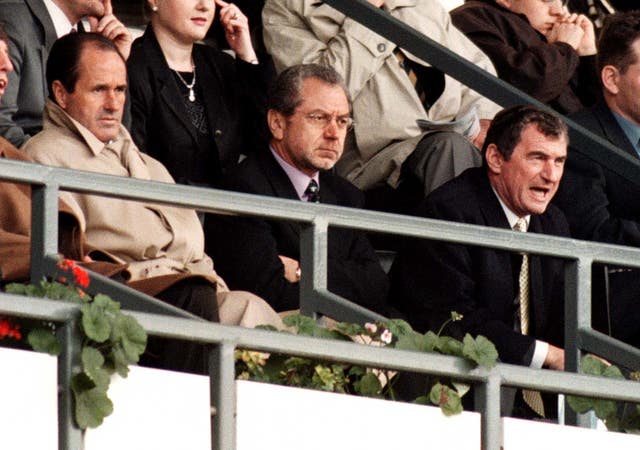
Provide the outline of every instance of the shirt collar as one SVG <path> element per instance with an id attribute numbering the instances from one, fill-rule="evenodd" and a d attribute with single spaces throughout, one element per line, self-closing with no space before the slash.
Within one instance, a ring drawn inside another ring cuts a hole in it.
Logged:
<path id="1" fill-rule="evenodd" d="M 298 169 L 287 162 L 270 146 L 270 150 L 278 163 L 285 172 L 293 185 L 296 192 L 300 200 L 305 200 L 305 192 L 311 179 L 315 180 L 319 187 L 319 175 L 317 171 L 312 177 L 310 177 Z"/>
<path id="2" fill-rule="evenodd" d="M 44 0 L 44 3 L 47 10 L 52 21 L 58 38 L 67 34 L 72 30 L 70 29 L 76 29 L 77 24 L 72 24 L 68 18 L 62 10 L 51 0 Z"/>
<path id="3" fill-rule="evenodd" d="M 48 98 L 45 105 L 45 114 L 54 124 L 61 125 L 76 131 L 85 142 L 92 153 L 96 156 L 101 153 L 104 149 L 108 147 L 115 151 L 119 154 L 122 147 L 130 138 L 123 125 L 121 125 L 116 139 L 106 144 L 98 139 L 92 132 L 65 112 L 61 107 Z"/>
<path id="4" fill-rule="evenodd" d="M 504 213 L 511 229 L 513 229 L 516 224 L 520 218 L 520 217 L 508 208 L 496 191 L 493 186 L 491 186 L 492 190 L 497 198 Z M 528 229 L 530 222 L 530 215 L 526 215 L 524 218 Z"/>
<path id="5" fill-rule="evenodd" d="M 611 111 L 616 120 L 620 126 L 640 157 L 640 126 L 632 122 L 615 112 Z"/>

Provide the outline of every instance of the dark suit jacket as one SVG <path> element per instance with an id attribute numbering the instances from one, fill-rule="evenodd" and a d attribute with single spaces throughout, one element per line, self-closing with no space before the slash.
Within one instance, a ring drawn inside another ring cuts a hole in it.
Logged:
<path id="1" fill-rule="evenodd" d="M 532 358 L 535 338 L 562 346 L 563 310 L 563 262 L 557 259 L 530 255 L 530 298 L 532 311 L 530 319 L 530 335 L 526 336 L 514 331 L 514 321 L 518 310 L 515 301 L 518 291 L 517 279 L 520 269 L 521 259 L 519 255 L 487 248 L 473 247 L 421 240 L 411 240 L 399 254 L 392 268 L 392 304 L 407 316 L 414 327 L 422 331 L 429 329 L 437 331 L 454 310 L 464 315 L 462 321 L 451 323 L 444 330 L 445 335 L 461 338 L 467 333 L 486 336 L 496 344 L 501 361 L 528 365 Z M 418 210 L 420 216 L 451 221 L 509 229 L 508 221 L 490 185 L 484 167 L 466 170 L 458 177 L 432 192 Z M 531 217 L 529 232 L 565 236 L 569 234 L 565 218 L 558 209 L 551 205 L 544 214 Z"/>
<path id="2" fill-rule="evenodd" d="M 29 137 L 42 128 L 42 113 L 47 93 L 45 70 L 49 50 L 57 38 L 54 26 L 42 0 L 0 0 L 0 19 L 10 39 L 9 50 L 14 69 L 8 76 L 9 82 L 0 104 L 0 134 L 16 146 L 20 146 Z"/>
<path id="3" fill-rule="evenodd" d="M 135 40 L 127 64 L 130 86 L 132 117 L 132 136 L 139 149 L 159 160 L 166 166 L 176 181 L 180 183 L 189 183 L 196 167 L 204 162 L 197 148 L 197 132 L 190 119 L 180 93 L 179 87 L 156 39 L 150 24 L 143 36 Z M 197 84 L 203 95 L 210 135 L 215 142 L 218 154 L 212 157 L 218 160 L 223 170 L 237 164 L 240 154 L 245 153 L 247 148 L 260 148 L 265 145 L 265 109 L 267 88 L 262 72 L 264 67 L 247 63 L 207 46 L 197 44 L 193 50 L 193 58 L 196 68 Z M 212 178 L 207 184 L 216 185 L 221 181 L 211 168 Z"/>
<path id="4" fill-rule="evenodd" d="M 639 247 L 640 243 L 640 184 L 629 182 L 601 165 L 570 149 L 562 181 L 554 202 L 565 212 L 574 238 Z M 594 271 L 593 288 L 594 307 L 593 318 L 595 327 L 635 346 L 640 346 L 640 333 L 637 325 L 640 320 L 640 310 L 637 306 L 637 298 L 640 291 L 640 278 L 638 270 L 613 273 L 608 279 L 611 296 L 605 293 L 605 281 L 600 268 Z M 602 101 L 594 107 L 571 116 L 576 122 L 607 140 L 634 158 L 638 158 L 636 151 L 606 104 Z M 606 318 L 610 314 L 611 328 L 609 330 Z M 610 304 L 604 304 L 608 296 Z"/>
<path id="5" fill-rule="evenodd" d="M 569 222 L 573 236 L 577 238 L 624 245 L 640 246 L 640 184 L 632 183 L 620 177 L 606 168 L 575 151 L 570 150 L 561 185 L 554 201 L 564 212 Z M 634 158 L 639 157 L 606 104 L 602 102 L 590 109 L 569 117 L 584 127 L 607 140 Z"/>
<path id="6" fill-rule="evenodd" d="M 295 222 L 213 216 L 209 216 L 205 221 L 206 252 L 214 259 L 216 271 L 226 280 L 230 288 L 248 290 L 264 298 L 278 311 L 299 308 L 299 283 L 289 283 L 284 277 L 284 270 L 278 254 L 300 260 L 300 225 Z M 328 290 L 377 312 L 386 313 L 384 306 L 388 289 L 388 281 L 369 242 L 363 233 L 355 230 L 330 228 L 328 240 Z M 226 178 L 228 187 L 236 191 L 299 200 L 295 189 L 284 171 L 267 148 L 250 156 Z M 364 201 L 362 193 L 347 181 L 328 172 L 320 172 L 320 203 L 351 207 L 362 207 Z"/>

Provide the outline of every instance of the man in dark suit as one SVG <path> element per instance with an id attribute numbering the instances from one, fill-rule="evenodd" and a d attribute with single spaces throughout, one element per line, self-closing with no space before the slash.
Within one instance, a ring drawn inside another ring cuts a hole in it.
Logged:
<path id="1" fill-rule="evenodd" d="M 345 136 L 352 125 L 350 102 L 341 77 L 331 68 L 315 65 L 299 65 L 285 70 L 276 80 L 269 95 L 268 125 L 272 136 L 269 147 L 250 155 L 239 167 L 228 174 L 227 183 L 229 188 L 238 191 L 290 199 L 352 207 L 362 207 L 364 197 L 357 188 L 329 171 L 342 154 Z M 293 222 L 211 216 L 205 221 L 206 233 L 206 249 L 216 261 L 216 270 L 223 275 L 232 289 L 244 289 L 263 297 L 278 311 L 295 309 L 299 307 L 299 279 L 306 274 L 300 273 L 300 225 Z M 383 313 L 388 287 L 388 281 L 367 238 L 359 231 L 330 228 L 328 240 L 328 289 L 333 292 L 370 309 Z"/>
<path id="2" fill-rule="evenodd" d="M 466 333 L 483 335 L 493 341 L 503 362 L 562 370 L 564 366 L 564 352 L 562 348 L 563 296 L 563 261 L 554 258 L 518 254 L 493 249 L 422 240 L 411 240 L 396 258 L 391 275 L 393 305 L 407 316 L 414 327 L 421 330 L 438 330 L 454 311 L 463 315 L 462 320 L 448 324 L 443 332 L 461 339 Z M 483 148 L 484 167 L 470 169 L 431 193 L 418 210 L 420 216 L 444 220 L 508 229 L 524 231 L 568 237 L 568 226 L 562 213 L 549 203 L 556 191 L 563 172 L 567 143 L 566 125 L 556 116 L 529 106 L 520 106 L 503 111 L 494 117 Z"/>
<path id="3" fill-rule="evenodd" d="M 115 43 L 125 59 L 129 56 L 132 38 L 126 27 L 112 14 L 111 0 L 53 0 L 49 3 L 42 0 L 0 0 L 0 23 L 4 24 L 5 30 L 9 37 L 9 49 L 11 60 L 15 70 L 9 75 L 9 83 L 0 103 L 0 134 L 16 146 L 20 146 L 30 137 L 42 129 L 42 113 L 47 95 L 45 76 L 45 66 L 50 49 L 57 38 L 82 27 L 79 23 L 83 17 L 89 18 L 92 31 L 100 32 Z"/>
<path id="4" fill-rule="evenodd" d="M 598 44 L 598 62 L 604 100 L 590 109 L 570 117 L 589 130 L 601 136 L 635 159 L 639 158 L 640 148 L 640 11 L 614 14 L 606 18 Z M 554 202 L 564 211 L 570 225 L 572 235 L 576 238 L 630 246 L 640 246 L 640 185 L 624 179 L 609 169 L 576 152 L 570 152 L 566 173 Z M 593 297 L 596 304 L 607 304 L 602 299 L 608 299 L 609 311 L 594 311 L 595 326 L 617 338 L 640 347 L 640 309 L 637 305 L 637 297 L 640 292 L 640 277 L 638 271 L 618 268 L 605 268 L 598 266 L 594 271 Z"/>

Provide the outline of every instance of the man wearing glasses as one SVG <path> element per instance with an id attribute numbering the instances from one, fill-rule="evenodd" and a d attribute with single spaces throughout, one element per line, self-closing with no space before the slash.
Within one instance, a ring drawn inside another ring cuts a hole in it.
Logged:
<path id="1" fill-rule="evenodd" d="M 471 0 L 451 12 L 453 24 L 461 30 L 491 58 L 499 77 L 563 114 L 572 113 L 591 105 L 597 100 L 598 84 L 595 63 L 596 48 L 594 26 L 586 16 L 568 13 L 561 0 Z"/>
<path id="2" fill-rule="evenodd" d="M 271 134 L 270 146 L 251 155 L 235 170 L 228 174 L 227 185 L 231 190 L 308 202 L 353 207 L 362 207 L 363 194 L 347 181 L 330 172 L 342 154 L 346 134 L 353 124 L 349 98 L 341 77 L 332 68 L 310 64 L 294 66 L 282 72 L 275 82 L 269 94 L 268 124 Z M 262 296 L 277 312 L 299 308 L 299 280 L 306 275 L 299 270 L 301 225 L 291 222 L 244 218 L 212 216 L 205 221 L 207 249 L 216 260 L 216 268 L 225 278 L 231 288 L 241 288 Z M 383 313 L 388 287 L 387 279 L 368 240 L 363 233 L 352 230 L 331 228 L 329 232 L 328 245 L 328 287 L 330 291 L 369 308 Z"/>

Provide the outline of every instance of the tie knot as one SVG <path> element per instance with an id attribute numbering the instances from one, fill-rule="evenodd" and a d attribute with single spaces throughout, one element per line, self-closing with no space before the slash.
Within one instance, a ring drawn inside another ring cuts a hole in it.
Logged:
<path id="1" fill-rule="evenodd" d="M 318 203 L 319 201 L 319 187 L 317 182 L 313 179 L 311 179 L 304 193 L 308 202 Z"/>
<path id="2" fill-rule="evenodd" d="M 515 225 L 514 224 L 513 230 L 523 232 L 527 231 L 527 227 L 526 220 L 523 218 L 519 218 Z"/>

